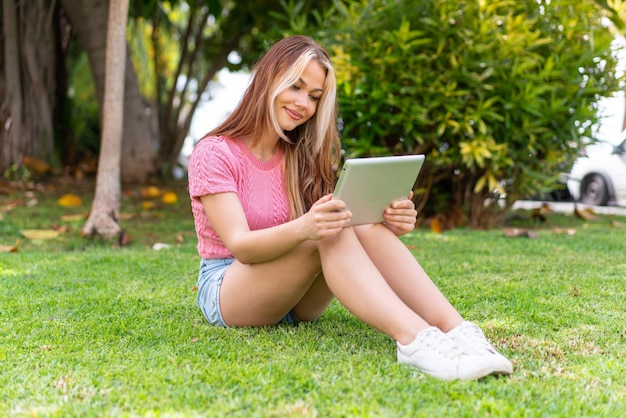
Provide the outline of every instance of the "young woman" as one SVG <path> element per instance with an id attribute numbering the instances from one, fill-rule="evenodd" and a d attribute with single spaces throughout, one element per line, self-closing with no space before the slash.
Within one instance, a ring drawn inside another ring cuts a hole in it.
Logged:
<path id="1" fill-rule="evenodd" d="M 223 123 L 205 136 L 194 148 L 189 163 L 189 187 L 201 261 L 198 286 L 198 304 L 209 323 L 226 327 L 260 326 L 316 320 L 335 298 L 362 321 L 383 332 L 397 342 L 397 359 L 430 375 L 444 379 L 476 379 L 492 374 L 512 373 L 512 364 L 494 349 L 477 326 L 464 320 L 437 288 L 398 237 L 413 230 L 417 214 L 409 192 L 406 199 L 391 203 L 384 215 L 385 223 L 346 227 L 351 215 L 343 202 L 332 198 L 340 142 L 336 126 L 337 111 L 335 74 L 326 51 L 307 36 L 292 36 L 277 42 L 257 64 L 251 82 L 238 106 Z"/>

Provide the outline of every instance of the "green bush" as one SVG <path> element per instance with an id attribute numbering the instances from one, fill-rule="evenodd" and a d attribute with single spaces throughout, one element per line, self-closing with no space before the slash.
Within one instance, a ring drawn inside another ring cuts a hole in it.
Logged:
<path id="1" fill-rule="evenodd" d="M 593 138 L 599 99 L 612 95 L 619 87 L 611 33 L 602 23 L 601 12 L 593 2 L 573 0 L 535 1 L 404 1 L 362 0 L 336 4 L 332 26 L 336 31 L 325 30 L 313 34 L 330 48 L 338 73 L 344 151 L 347 157 L 388 154 L 426 153 L 428 162 L 417 186 L 423 200 L 430 198 L 428 208 L 440 212 L 461 211 L 472 226 L 490 226 L 520 197 L 550 190 L 557 184 L 559 173 L 569 169 L 587 138 Z"/>

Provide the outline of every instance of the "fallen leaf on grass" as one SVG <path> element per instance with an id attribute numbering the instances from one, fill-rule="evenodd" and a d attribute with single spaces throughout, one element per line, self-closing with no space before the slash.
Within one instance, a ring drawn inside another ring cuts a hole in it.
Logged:
<path id="1" fill-rule="evenodd" d="M 531 238 L 538 238 L 539 236 L 536 232 L 530 231 L 526 229 L 516 228 L 507 228 L 504 232 L 506 237 L 516 238 L 520 237 Z"/>
<path id="2" fill-rule="evenodd" d="M 120 213 L 119 216 L 119 220 L 122 221 L 128 221 L 133 219 L 138 215 L 134 213 Z"/>
<path id="3" fill-rule="evenodd" d="M 23 204 L 25 202 L 22 200 L 15 200 L 6 202 L 2 205 L 0 205 L 0 212 L 8 212 L 17 208 L 18 206 Z"/>
<path id="4" fill-rule="evenodd" d="M 531 210 L 531 218 L 543 222 L 545 222 L 547 219 L 545 215 L 554 213 L 553 209 L 551 208 L 549 204 L 545 203 L 540 207 Z"/>
<path id="5" fill-rule="evenodd" d="M 13 246 L 1 245 L 0 246 L 0 252 L 6 252 L 13 253 L 18 252 L 19 242 L 19 240 L 16 240 L 15 244 Z"/>
<path id="6" fill-rule="evenodd" d="M 46 161 L 42 159 L 35 156 L 23 156 L 23 163 L 30 172 L 32 174 L 37 177 L 41 176 L 48 173 L 52 170 L 52 166 Z"/>
<path id="7" fill-rule="evenodd" d="M 610 223 L 610 226 L 615 228 L 622 227 L 626 226 L 626 224 L 625 224 L 621 222 L 616 220 L 612 220 Z"/>
<path id="8" fill-rule="evenodd" d="M 154 209 L 159 207 L 159 205 L 151 201 L 145 201 L 141 203 L 142 210 L 148 211 L 146 210 L 149 210 Z"/>
<path id="9" fill-rule="evenodd" d="M 437 218 L 433 218 L 430 224 L 431 231 L 436 234 L 440 234 L 441 233 L 443 228 L 442 227 L 440 220 Z"/>
<path id="10" fill-rule="evenodd" d="M 570 228 L 565 229 L 559 228 L 554 228 L 553 231 L 554 233 L 559 234 L 563 234 L 572 236 L 576 234 L 576 229 Z"/>
<path id="11" fill-rule="evenodd" d="M 66 225 L 60 225 L 60 226 L 55 224 L 52 227 L 54 230 L 62 234 L 62 233 L 66 233 L 71 231 L 71 228 Z"/>
<path id="12" fill-rule="evenodd" d="M 11 183 L 5 180 L 0 180 L 0 195 L 10 195 L 14 192 L 18 190 L 18 188 L 16 187 Z"/>
<path id="13" fill-rule="evenodd" d="M 161 196 L 162 192 L 158 188 L 153 186 L 148 186 L 150 187 L 144 187 L 140 189 L 140 194 L 142 198 L 157 198 Z"/>
<path id="14" fill-rule="evenodd" d="M 62 215 L 60 219 L 64 222 L 70 222 L 81 221 L 87 218 L 88 214 L 88 212 L 79 214 Z"/>
<path id="15" fill-rule="evenodd" d="M 176 193 L 172 192 L 167 192 L 165 193 L 164 193 L 161 199 L 161 201 L 165 204 L 173 204 L 177 203 L 178 199 L 178 197 Z"/>
<path id="16" fill-rule="evenodd" d="M 517 237 L 526 236 L 527 232 L 527 230 L 518 228 L 508 228 L 504 230 L 504 233 L 506 237 Z"/>
<path id="17" fill-rule="evenodd" d="M 155 243 L 152 247 L 153 250 L 158 251 L 165 249 L 167 249 L 171 247 L 169 244 L 163 243 Z"/>
<path id="18" fill-rule="evenodd" d="M 66 194 L 61 197 L 57 201 L 60 206 L 65 207 L 76 207 L 82 205 L 82 200 L 80 197 L 73 194 Z"/>
<path id="19" fill-rule="evenodd" d="M 578 217 L 584 220 L 589 221 L 596 221 L 600 219 L 597 215 L 596 217 L 595 211 L 591 208 L 579 209 L 577 205 L 575 205 L 574 210 L 574 214 Z"/>
<path id="20" fill-rule="evenodd" d="M 21 234 L 25 237 L 31 240 L 45 240 L 57 238 L 61 233 L 61 231 L 53 230 L 20 230 Z"/>

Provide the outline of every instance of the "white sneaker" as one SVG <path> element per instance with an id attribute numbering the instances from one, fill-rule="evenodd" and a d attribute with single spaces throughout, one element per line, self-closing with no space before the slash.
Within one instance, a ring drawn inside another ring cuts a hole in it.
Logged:
<path id="1" fill-rule="evenodd" d="M 459 344 L 466 348 L 470 352 L 476 354 L 485 354 L 489 356 L 493 364 L 492 370 L 492 374 L 507 375 L 513 373 L 513 367 L 511 362 L 502 355 L 489 343 L 481 329 L 475 324 L 469 321 L 464 321 L 446 334 Z"/>
<path id="2" fill-rule="evenodd" d="M 407 345 L 397 344 L 397 354 L 398 362 L 411 365 L 432 376 L 446 380 L 453 380 L 458 379 L 463 380 L 478 379 L 492 373 L 492 363 L 490 358 L 482 353 L 478 354 L 472 353 L 457 343 L 439 329 L 432 326 L 419 332 L 413 342 Z"/>

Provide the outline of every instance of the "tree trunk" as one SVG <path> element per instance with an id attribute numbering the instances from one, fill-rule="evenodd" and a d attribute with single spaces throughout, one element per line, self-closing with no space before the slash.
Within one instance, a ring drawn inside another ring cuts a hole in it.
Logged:
<path id="1" fill-rule="evenodd" d="M 126 26 L 128 15 L 128 0 L 111 0 L 107 27 L 105 87 L 102 129 L 101 151 L 100 151 L 95 195 L 90 215 L 84 229 L 85 235 L 100 235 L 107 239 L 113 238 L 121 232 L 118 221 L 119 217 L 121 194 L 121 182 L 120 169 L 122 134 L 124 115 L 124 96 L 126 53 Z"/>
<path id="2" fill-rule="evenodd" d="M 154 144 L 158 142 L 158 126 L 152 122 L 156 116 L 145 102 L 141 94 L 136 74 L 130 60 L 130 55 L 125 47 L 126 62 L 125 66 L 124 109 L 124 117 L 121 166 L 121 178 L 123 182 L 144 182 L 157 171 L 156 166 L 157 157 Z M 105 89 L 105 64 L 108 5 L 107 0 L 60 0 L 73 25 L 80 43 L 87 53 L 94 78 L 98 100 L 100 107 L 101 121 Z"/>
<path id="3" fill-rule="evenodd" d="M 267 5 L 258 1 L 254 3 L 248 2 L 235 2 L 234 9 L 220 18 L 220 30 L 207 37 L 206 23 L 213 10 L 204 6 L 197 8 L 203 2 L 195 2 L 196 7 L 191 7 L 185 29 L 180 31 L 181 46 L 182 52 L 175 75 L 170 81 L 162 85 L 157 81 L 157 101 L 159 108 L 160 143 L 159 160 L 171 169 L 176 163 L 185 139 L 188 135 L 193 116 L 210 81 L 214 79 L 218 72 L 227 65 L 229 54 L 241 46 L 241 39 L 259 23 L 252 14 L 255 9 L 264 14 L 277 4 L 268 0 Z M 154 65 L 157 80 L 166 80 L 158 63 L 163 60 L 159 54 L 158 33 L 154 32 L 152 40 L 155 52 Z M 161 24 L 156 14 L 151 24 L 158 30 Z M 183 74 L 187 81 L 181 85 L 175 81 Z"/>
<path id="4" fill-rule="evenodd" d="M 3 0 L 3 20 L 2 24 L 4 38 L 2 72 L 0 76 L 0 84 L 5 93 L 0 114 L 0 124 L 4 129 L 0 130 L 0 174 L 13 165 L 22 165 L 24 157 L 34 156 L 52 163 L 54 158 L 53 107 L 55 97 L 55 78 L 56 64 L 55 31 L 56 2 L 49 0 L 33 0 L 27 3 L 13 0 Z"/>
<path id="5" fill-rule="evenodd" d="M 19 40 L 17 24 L 17 14 L 15 0 L 3 0 L 3 15 L 4 53 L 5 96 L 9 106 L 9 111 L 7 115 L 3 117 L 4 127 L 4 139 L 2 145 L 2 159 L 0 166 L 4 171 L 23 157 L 23 151 L 19 148 L 23 120 L 22 119 L 22 110 L 23 104 L 21 91 L 22 87 L 20 71 Z"/>
<path id="6" fill-rule="evenodd" d="M 17 16 L 14 0 L 3 0 L 2 5 L 4 36 L 4 63 L 6 82 L 6 99 L 9 103 L 9 108 L 8 123 L 5 124 L 5 142 L 2 148 L 2 165 L 4 169 L 8 168 L 11 164 L 17 161 L 20 156 L 19 145 L 22 134 L 22 82 L 20 74 L 19 40 L 17 28 Z"/>

